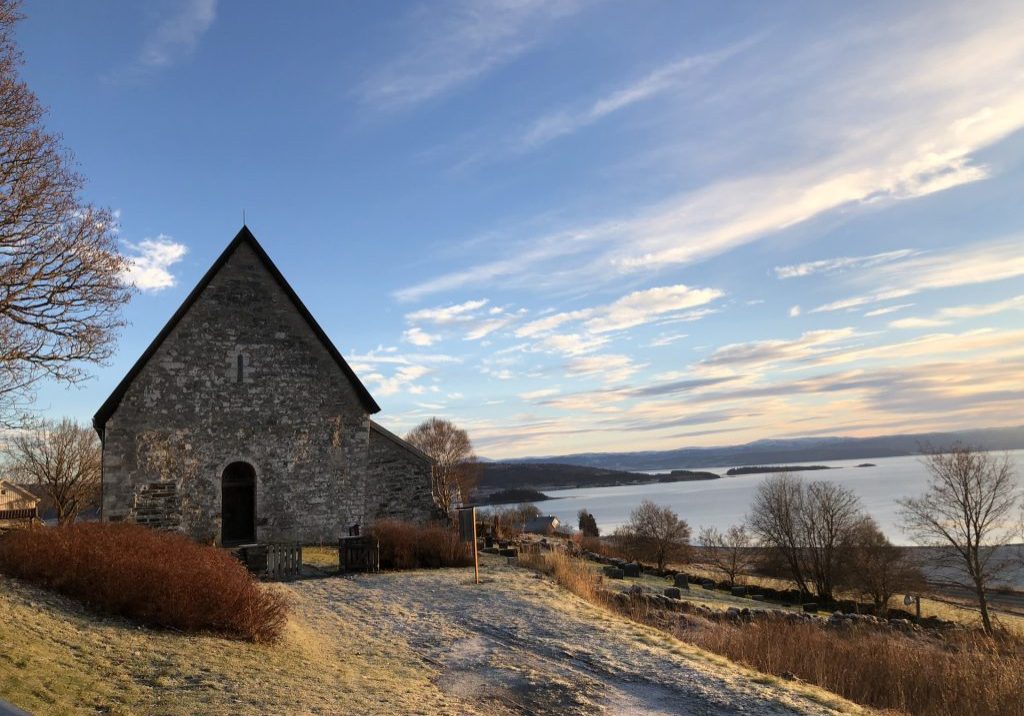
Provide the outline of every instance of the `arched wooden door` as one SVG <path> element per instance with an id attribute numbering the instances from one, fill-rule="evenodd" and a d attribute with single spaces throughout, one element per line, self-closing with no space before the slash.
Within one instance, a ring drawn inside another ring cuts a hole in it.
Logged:
<path id="1" fill-rule="evenodd" d="M 222 545 L 233 545 L 254 542 L 256 537 L 256 490 L 255 471 L 252 465 L 244 462 L 234 462 L 227 466 L 222 475 Z"/>

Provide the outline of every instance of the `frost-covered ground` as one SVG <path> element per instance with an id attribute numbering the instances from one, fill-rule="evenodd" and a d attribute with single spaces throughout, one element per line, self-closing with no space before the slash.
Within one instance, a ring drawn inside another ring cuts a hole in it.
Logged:
<path id="1" fill-rule="evenodd" d="M 473 585 L 471 570 L 448 570 L 359 576 L 355 578 L 315 580 L 291 585 L 300 598 L 305 620 L 312 621 L 320 610 L 337 614 L 345 624 L 360 623 L 377 637 L 406 645 L 434 671 L 433 681 L 446 696 L 459 700 L 462 712 L 553 714 L 817 714 L 856 713 L 860 710 L 822 691 L 793 685 L 747 671 L 650 629 L 593 607 L 546 580 L 492 557 L 483 564 L 483 584 Z"/>
<path id="2" fill-rule="evenodd" d="M 748 715 L 864 713 L 859 709 L 821 690 L 752 673 L 662 634 L 589 605 L 546 580 L 488 555 L 482 565 L 484 584 L 472 584 L 472 570 L 442 570 L 310 579 L 269 587 L 286 592 L 294 609 L 281 644 L 260 646 L 208 636 L 149 630 L 124 620 L 93 615 L 73 601 L 0 577 L 0 697 L 37 714 L 481 714 L 651 714 Z"/>

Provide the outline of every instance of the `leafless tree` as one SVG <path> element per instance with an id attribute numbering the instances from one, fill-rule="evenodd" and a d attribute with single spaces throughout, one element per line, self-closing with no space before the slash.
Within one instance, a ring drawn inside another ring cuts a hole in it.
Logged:
<path id="1" fill-rule="evenodd" d="M 859 593 L 871 599 L 878 612 L 884 615 L 892 597 L 899 593 L 919 593 L 925 586 L 925 578 L 920 568 L 915 564 L 909 551 L 905 548 L 892 544 L 871 518 L 865 518 L 856 529 L 853 540 L 850 587 Z"/>
<path id="2" fill-rule="evenodd" d="M 101 461 L 99 441 L 93 429 L 65 419 L 58 422 L 48 421 L 38 423 L 30 429 L 20 430 L 10 438 L 5 448 L 9 469 L 18 481 L 38 485 L 56 512 L 59 526 L 74 522 L 80 512 L 96 505 L 100 496 L 101 474 Z"/>
<path id="3" fill-rule="evenodd" d="M 662 570 L 670 560 L 686 559 L 691 531 L 687 523 L 683 520 L 669 507 L 661 507 L 649 500 L 645 500 L 631 512 L 629 522 L 616 530 L 614 537 L 619 546 L 638 559 L 655 561 L 658 569 Z"/>
<path id="4" fill-rule="evenodd" d="M 131 295 L 123 280 L 127 262 L 117 251 L 116 228 L 111 212 L 85 203 L 78 198 L 85 180 L 73 170 L 74 158 L 61 145 L 61 137 L 47 132 L 42 124 L 44 110 L 30 88 L 17 77 L 22 55 L 14 43 L 14 26 L 20 18 L 17 1 L 0 0 L 0 423 L 14 425 L 18 411 L 32 399 L 35 385 L 45 377 L 73 384 L 86 376 L 81 363 L 100 363 L 110 356 L 117 330 L 123 323 L 119 310 Z"/>
<path id="5" fill-rule="evenodd" d="M 805 483 L 789 474 L 781 474 L 769 478 L 759 486 L 748 523 L 764 547 L 774 550 L 790 568 L 792 578 L 802 592 L 808 593 L 811 584 L 819 598 L 831 602 L 850 558 L 855 532 L 865 517 L 858 498 L 851 490 L 835 483 L 823 481 Z"/>
<path id="6" fill-rule="evenodd" d="M 918 544 L 932 546 L 928 554 L 935 567 L 931 576 L 933 581 L 970 589 L 975 594 L 985 632 L 994 633 L 987 593 L 1012 565 L 1005 546 L 1013 540 L 1019 528 L 1016 518 L 1021 493 L 1009 455 L 997 455 L 958 444 L 947 450 L 930 449 L 922 459 L 930 477 L 927 490 L 921 497 L 900 500 L 905 528 Z"/>
<path id="7" fill-rule="evenodd" d="M 754 538 L 744 525 L 732 525 L 724 532 L 712 527 L 705 527 L 700 530 L 698 541 L 704 548 L 701 553 L 702 559 L 710 565 L 724 574 L 730 583 L 737 584 L 742 576 L 751 572 L 757 561 L 757 557 Z"/>
<path id="8" fill-rule="evenodd" d="M 435 417 L 421 423 L 406 436 L 406 440 L 432 458 L 434 462 L 433 468 L 432 491 L 435 504 L 449 514 L 457 506 L 466 502 L 479 481 L 481 471 L 468 434 L 465 430 L 459 428 L 449 421 Z"/>
<path id="9" fill-rule="evenodd" d="M 804 509 L 805 493 L 801 481 L 784 472 L 768 478 L 760 484 L 755 494 L 748 522 L 751 530 L 765 548 L 769 549 L 787 565 L 791 576 L 800 592 L 810 594 L 808 579 L 805 575 L 803 555 L 802 516 Z"/>

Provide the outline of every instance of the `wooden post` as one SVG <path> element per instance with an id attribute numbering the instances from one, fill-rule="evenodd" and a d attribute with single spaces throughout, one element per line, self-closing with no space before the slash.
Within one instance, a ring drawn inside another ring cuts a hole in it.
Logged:
<path id="1" fill-rule="evenodd" d="M 474 561 L 475 581 L 476 585 L 480 583 L 479 574 L 479 566 L 477 544 L 477 531 L 475 507 L 467 507 L 459 508 L 459 535 L 461 541 L 471 543 Z"/>
<path id="2" fill-rule="evenodd" d="M 475 584 L 480 584 L 478 551 L 477 534 L 477 526 L 475 516 L 475 508 L 473 508 L 473 533 L 472 550 L 474 559 L 475 579 Z"/>

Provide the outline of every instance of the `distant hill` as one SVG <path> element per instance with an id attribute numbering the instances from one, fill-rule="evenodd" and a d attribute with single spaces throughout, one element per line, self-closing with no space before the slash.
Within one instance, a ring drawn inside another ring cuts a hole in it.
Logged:
<path id="1" fill-rule="evenodd" d="M 499 491 L 557 489 L 696 480 L 707 479 L 719 479 L 719 475 L 708 472 L 694 472 L 686 470 L 675 470 L 671 474 L 655 475 L 601 468 L 557 463 L 505 462 L 484 462 L 479 491 L 485 495 Z"/>
<path id="2" fill-rule="evenodd" d="M 996 428 L 863 438 L 827 437 L 763 440 L 743 445 L 706 448 L 691 447 L 670 450 L 612 453 L 586 453 L 558 456 L 525 458 L 489 464 L 505 466 L 495 474 L 508 474 L 510 465 L 559 465 L 558 473 L 570 474 L 568 467 L 588 467 L 607 471 L 609 479 L 617 479 L 612 473 L 645 470 L 670 470 L 683 466 L 694 468 L 718 466 L 765 465 L 905 456 L 919 454 L 922 445 L 943 446 L 958 442 L 988 450 L 1024 449 L 1024 426 L 1006 428 Z"/>

